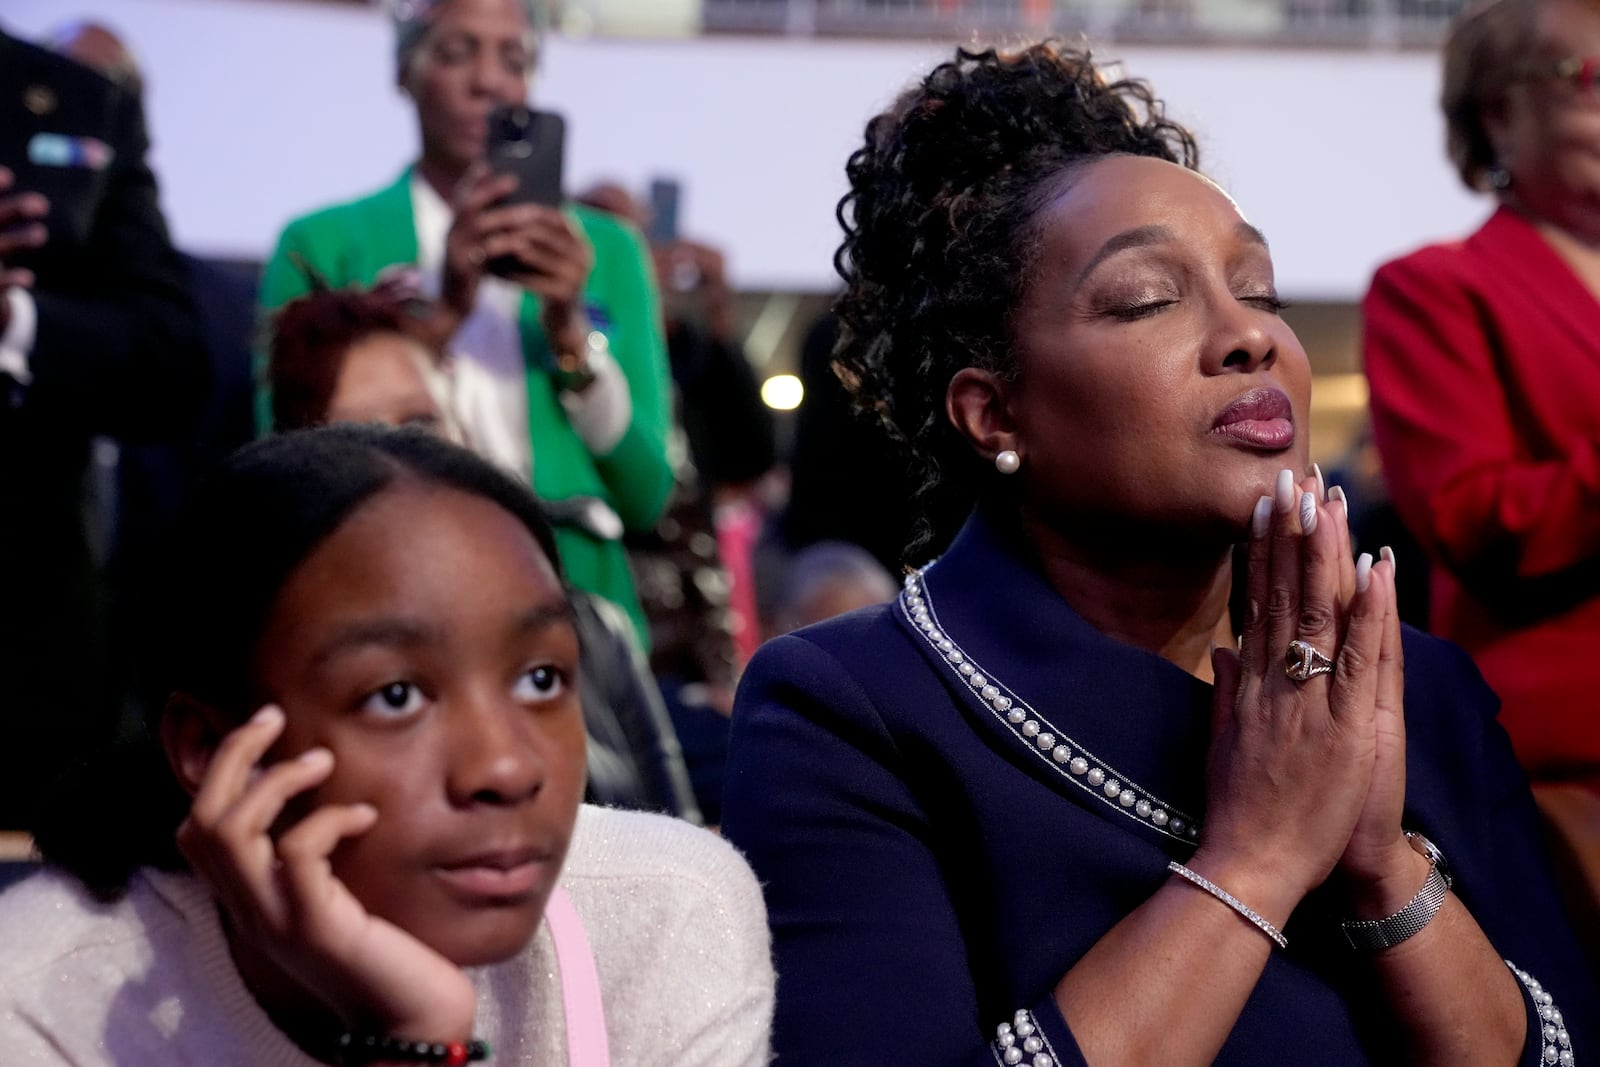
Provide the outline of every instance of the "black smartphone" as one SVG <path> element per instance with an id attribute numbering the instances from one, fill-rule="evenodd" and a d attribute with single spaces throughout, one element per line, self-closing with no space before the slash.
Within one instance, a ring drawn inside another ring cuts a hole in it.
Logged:
<path id="1" fill-rule="evenodd" d="M 669 244 L 679 239 L 679 211 L 681 195 L 681 183 L 676 179 L 654 178 L 649 183 L 649 224 L 647 236 L 651 244 Z"/>
<path id="2" fill-rule="evenodd" d="M 493 172 L 516 175 L 518 186 L 507 198 L 508 203 L 533 203 L 559 207 L 563 199 L 562 182 L 565 124 L 561 114 L 533 110 L 521 105 L 503 106 L 495 107 L 488 118 L 487 161 Z"/>
<path id="3" fill-rule="evenodd" d="M 494 173 L 511 174 L 517 178 L 517 186 L 501 203 L 532 203 L 558 208 L 563 202 L 562 180 L 565 124 L 561 115 L 551 112 L 533 110 L 521 105 L 499 105 L 488 116 L 487 163 Z M 514 256 L 501 256 L 490 260 L 485 269 L 496 275 L 514 275 L 526 269 Z"/>

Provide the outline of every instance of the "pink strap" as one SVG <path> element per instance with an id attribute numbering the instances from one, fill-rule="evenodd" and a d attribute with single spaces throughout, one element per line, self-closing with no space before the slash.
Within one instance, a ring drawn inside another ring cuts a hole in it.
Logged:
<path id="1" fill-rule="evenodd" d="M 556 885 L 544 911 L 553 941 L 562 990 L 569 1067 L 608 1067 L 610 1060 L 600 985 L 591 947 L 578 912 L 561 886 Z"/>

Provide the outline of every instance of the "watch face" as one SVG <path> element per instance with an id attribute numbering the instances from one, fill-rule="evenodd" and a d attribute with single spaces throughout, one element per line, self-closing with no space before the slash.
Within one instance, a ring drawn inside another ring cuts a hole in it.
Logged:
<path id="1" fill-rule="evenodd" d="M 1443 854 L 1431 841 L 1420 833 L 1407 831 L 1405 835 L 1411 847 L 1425 857 L 1440 875 L 1447 888 L 1453 885 L 1453 877 Z"/>

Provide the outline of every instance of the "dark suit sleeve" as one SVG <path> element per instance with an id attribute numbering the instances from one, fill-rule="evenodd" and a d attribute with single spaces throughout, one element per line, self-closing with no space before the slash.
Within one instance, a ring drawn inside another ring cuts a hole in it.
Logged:
<path id="1" fill-rule="evenodd" d="M 1427 250 L 1385 266 L 1377 274 L 1364 304 L 1364 358 L 1370 386 L 1373 427 L 1393 501 L 1409 528 L 1454 570 L 1503 579 L 1528 579 L 1556 574 L 1600 557 L 1600 442 L 1575 436 L 1559 458 L 1532 459 L 1519 441 L 1495 363 L 1506 355 L 1497 351 L 1487 310 L 1474 298 L 1471 280 L 1439 250 Z"/>
<path id="2" fill-rule="evenodd" d="M 172 246 L 158 204 L 156 182 L 146 160 L 148 142 L 141 108 L 136 97 L 118 92 L 108 140 L 116 152 L 104 195 L 93 220 L 87 245 L 74 255 L 71 270 L 49 272 L 32 292 L 38 314 L 35 341 L 29 357 L 32 382 L 22 402 L 38 416 L 65 427 L 135 439 L 179 437 L 198 417 L 204 402 L 209 373 L 202 332 L 190 297 L 184 266 Z"/>
<path id="3" fill-rule="evenodd" d="M 933 828 L 908 782 L 909 758 L 897 748 L 861 687 L 831 656 L 803 638 L 788 636 L 768 643 L 751 662 L 740 689 L 734 717 L 724 812 L 723 832 L 748 858 L 765 888 L 779 980 L 773 1045 L 782 1062 L 800 1064 L 914 1063 L 922 1066 L 1002 1063 L 990 1042 L 1003 1019 L 981 1019 L 964 937 L 932 846 Z M 1058 1064 L 1083 1062 L 1053 1000 L 1030 1006 Z"/>

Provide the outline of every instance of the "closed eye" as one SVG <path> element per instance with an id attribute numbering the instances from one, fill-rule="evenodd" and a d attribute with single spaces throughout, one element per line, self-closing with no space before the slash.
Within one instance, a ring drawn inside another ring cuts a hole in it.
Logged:
<path id="1" fill-rule="evenodd" d="M 1134 321 L 1152 316 L 1166 308 L 1177 304 L 1176 300 L 1163 299 L 1159 300 L 1113 305 L 1106 309 L 1107 314 L 1121 321 Z"/>
<path id="2" fill-rule="evenodd" d="M 533 64 L 533 57 L 520 47 L 502 49 L 501 56 L 501 61 L 507 72 L 519 77 L 526 75 L 531 71 Z"/>
<path id="3" fill-rule="evenodd" d="M 1266 294 L 1245 295 L 1238 298 L 1241 302 L 1253 305 L 1274 314 L 1279 314 L 1291 305 L 1277 297 L 1277 293 L 1264 293 Z"/>
<path id="4" fill-rule="evenodd" d="M 434 55 L 439 62 L 451 66 L 463 64 L 472 59 L 475 49 L 469 41 L 459 35 L 441 39 L 435 46 Z"/>
<path id="5" fill-rule="evenodd" d="M 361 704 L 361 711 L 382 717 L 395 718 L 413 714 L 421 708 L 425 699 L 421 689 L 408 681 L 393 681 L 370 693 Z"/>

